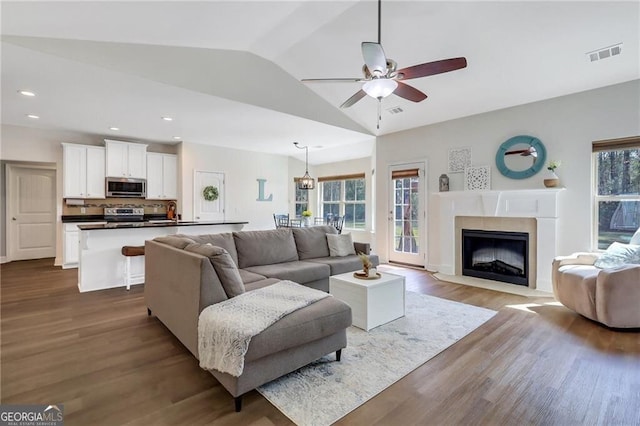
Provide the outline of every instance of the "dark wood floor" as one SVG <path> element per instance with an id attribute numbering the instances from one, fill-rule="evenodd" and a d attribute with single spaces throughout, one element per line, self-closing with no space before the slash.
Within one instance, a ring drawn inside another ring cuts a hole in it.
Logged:
<path id="1" fill-rule="evenodd" d="M 255 391 L 246 396 L 242 413 L 234 413 L 232 399 L 210 374 L 200 369 L 196 360 L 154 317 L 147 317 L 141 286 L 80 294 L 76 286 L 76 271 L 53 268 L 51 259 L 8 263 L 1 266 L 1 403 L 64 403 L 66 425 L 184 425 L 207 424 L 232 425 L 284 425 L 292 423 Z M 391 267 L 380 268 L 407 276 L 407 289 L 499 311 L 496 317 L 339 421 L 343 425 L 442 425 L 469 424 L 640 425 L 640 333 L 609 330 L 579 316 L 547 298 L 528 298 L 438 281 L 425 271 Z"/>

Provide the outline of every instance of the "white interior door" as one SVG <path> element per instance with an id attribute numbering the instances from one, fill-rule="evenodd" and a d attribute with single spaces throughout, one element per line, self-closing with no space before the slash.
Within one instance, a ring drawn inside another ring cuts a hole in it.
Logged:
<path id="1" fill-rule="evenodd" d="M 56 252 L 56 208 L 55 204 L 56 194 L 56 171 L 52 169 L 40 168 L 10 164 L 7 167 L 7 210 L 8 248 L 7 253 L 10 261 L 54 257 Z"/>
<path id="2" fill-rule="evenodd" d="M 423 176 L 425 176 L 425 166 L 423 162 L 391 166 L 389 170 L 390 187 L 389 208 L 389 261 L 425 267 L 425 213 L 424 192 L 425 184 Z"/>
<path id="3" fill-rule="evenodd" d="M 225 219 L 225 214 L 224 201 L 225 197 L 224 184 L 224 173 L 216 172 L 201 171 L 195 170 L 194 175 L 194 220 L 199 222 L 214 221 L 221 221 Z M 208 185 L 218 189 L 218 198 L 213 201 L 206 201 L 203 195 L 203 191 Z"/>

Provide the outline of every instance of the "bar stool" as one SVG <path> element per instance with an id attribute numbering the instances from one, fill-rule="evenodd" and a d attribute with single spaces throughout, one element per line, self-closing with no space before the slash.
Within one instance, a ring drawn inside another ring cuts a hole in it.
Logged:
<path id="1" fill-rule="evenodd" d="M 129 291 L 131 283 L 131 257 L 140 256 L 144 256 L 145 252 L 145 246 L 123 246 L 121 250 L 122 255 L 125 257 L 124 281 L 126 286 L 126 290 Z"/>

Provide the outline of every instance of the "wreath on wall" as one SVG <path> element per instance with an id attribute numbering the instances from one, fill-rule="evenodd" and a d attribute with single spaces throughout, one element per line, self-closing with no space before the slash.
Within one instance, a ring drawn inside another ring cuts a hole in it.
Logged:
<path id="1" fill-rule="evenodd" d="M 202 194 L 203 198 L 207 201 L 213 201 L 217 200 L 219 196 L 219 192 L 217 187 L 211 186 L 206 186 L 203 190 Z"/>

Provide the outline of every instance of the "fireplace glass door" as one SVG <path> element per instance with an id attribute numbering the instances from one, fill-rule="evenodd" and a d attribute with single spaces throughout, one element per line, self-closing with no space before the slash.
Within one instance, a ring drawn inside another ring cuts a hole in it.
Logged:
<path id="1" fill-rule="evenodd" d="M 516 232 L 506 232 L 462 229 L 462 271 L 464 275 L 526 286 L 530 285 L 528 279 L 528 233 Z"/>

